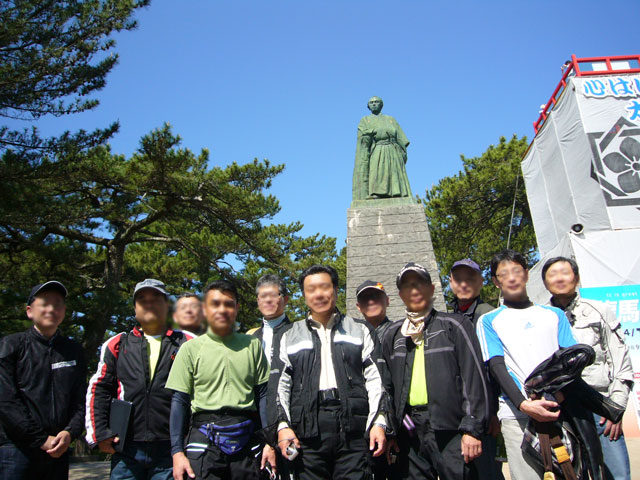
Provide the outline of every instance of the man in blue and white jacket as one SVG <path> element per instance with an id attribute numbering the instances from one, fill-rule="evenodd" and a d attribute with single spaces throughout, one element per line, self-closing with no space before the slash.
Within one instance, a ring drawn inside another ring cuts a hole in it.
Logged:
<path id="1" fill-rule="evenodd" d="M 540 479 L 539 473 L 522 455 L 521 444 L 529 417 L 541 422 L 556 421 L 560 415 L 559 404 L 554 401 L 543 399 L 532 400 L 525 397 L 523 385 L 526 379 L 539 364 L 560 348 L 568 347 L 576 344 L 566 315 L 558 308 L 533 304 L 528 297 L 526 287 L 528 276 L 527 262 L 521 253 L 511 250 L 504 250 L 496 255 L 491 262 L 492 281 L 501 291 L 504 301 L 503 306 L 478 318 L 477 331 L 484 360 L 488 363 L 491 374 L 499 384 L 502 392 L 498 413 L 505 443 L 511 476 L 514 480 Z"/>

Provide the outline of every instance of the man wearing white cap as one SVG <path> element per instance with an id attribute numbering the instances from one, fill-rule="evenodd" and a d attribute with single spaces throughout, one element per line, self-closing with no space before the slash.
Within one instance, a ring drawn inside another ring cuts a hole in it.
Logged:
<path id="1" fill-rule="evenodd" d="M 0 479 L 52 479 L 67 479 L 69 466 L 68 449 L 70 442 L 81 434 L 83 427 L 84 395 L 86 384 L 86 368 L 82 347 L 76 342 L 62 335 L 58 329 L 65 316 L 67 290 L 61 282 L 49 281 L 33 287 L 27 301 L 26 314 L 33 322 L 33 326 L 26 331 L 6 336 L 0 340 Z"/>
<path id="2" fill-rule="evenodd" d="M 481 454 L 481 438 L 488 416 L 489 393 L 479 345 L 471 324 L 461 315 L 437 311 L 432 307 L 434 288 L 429 272 L 421 265 L 410 262 L 398 273 L 396 281 L 400 296 L 406 306 L 406 320 L 392 324 L 385 334 L 382 344 L 383 356 L 391 373 L 395 419 L 394 429 L 397 433 L 397 445 L 391 444 L 387 451 L 393 448 L 399 453 L 397 478 L 409 479 L 438 478 L 445 480 L 477 478 L 476 466 L 472 461 Z"/>

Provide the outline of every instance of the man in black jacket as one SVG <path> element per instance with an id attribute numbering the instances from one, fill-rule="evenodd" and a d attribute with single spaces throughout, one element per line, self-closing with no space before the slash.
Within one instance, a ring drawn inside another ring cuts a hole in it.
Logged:
<path id="1" fill-rule="evenodd" d="M 385 331 L 393 324 L 385 314 L 389 305 L 389 299 L 382 283 L 370 280 L 366 280 L 356 288 L 356 306 L 359 311 L 367 322 L 373 327 L 376 335 L 376 341 L 379 343 L 383 337 Z M 372 472 L 373 480 L 385 479 L 388 477 L 389 467 L 386 456 L 370 457 L 370 465 Z M 390 385 L 390 379 L 386 374 L 383 381 L 386 390 Z"/>
<path id="2" fill-rule="evenodd" d="M 26 311 L 33 324 L 30 330 L 0 338 L 0 479 L 68 479 L 68 449 L 70 442 L 80 435 L 83 429 L 84 407 L 84 396 L 86 389 L 86 368 L 82 347 L 59 332 L 58 327 L 64 318 L 67 290 L 59 281 L 48 281 L 33 288 L 28 298 Z"/>
<path id="3" fill-rule="evenodd" d="M 279 342 L 274 342 L 277 336 L 282 332 L 287 330 L 291 324 L 285 312 L 285 308 L 288 302 L 289 298 L 285 282 L 278 275 L 272 274 L 266 274 L 259 279 L 256 285 L 256 291 L 258 307 L 263 316 L 261 326 L 250 330 L 246 333 L 254 336 L 260 340 L 269 364 L 275 359 L 279 358 Z"/>
<path id="4" fill-rule="evenodd" d="M 492 305 L 484 302 L 480 296 L 484 281 L 480 267 L 475 261 L 467 258 L 455 262 L 450 270 L 449 285 L 455 297 L 453 303 L 453 312 L 461 314 L 470 321 L 475 329 L 479 317 L 495 309 Z M 495 461 L 497 445 L 496 438 L 500 430 L 500 425 L 496 414 L 498 406 L 497 393 L 500 387 L 489 381 L 489 385 L 491 389 L 490 401 L 491 411 L 487 433 L 482 436 L 482 454 L 475 461 L 481 480 L 505 480 L 502 471 L 502 462 Z"/>
<path id="5" fill-rule="evenodd" d="M 471 323 L 460 315 L 438 312 L 431 306 L 434 289 L 428 270 L 411 261 L 397 274 L 397 286 L 401 297 L 407 308 L 405 322 L 396 322 L 386 332 L 382 342 L 383 354 L 392 375 L 395 421 L 398 433 L 398 445 L 391 441 L 387 450 L 395 449 L 400 455 L 396 466 L 398 478 L 433 479 L 437 476 L 443 480 L 477 478 L 476 466 L 471 462 L 481 454 L 481 438 L 488 415 L 489 393 L 479 346 Z"/>
<path id="6" fill-rule="evenodd" d="M 285 308 L 289 299 L 288 292 L 285 282 L 276 274 L 266 274 L 259 279 L 255 289 L 257 298 L 258 308 L 263 316 L 261 326 L 250 330 L 246 333 L 259 339 L 270 367 L 270 375 L 274 375 L 274 380 L 268 384 L 267 393 L 267 405 L 275 405 L 277 381 L 281 370 L 281 364 L 279 360 L 281 335 L 290 328 L 291 322 L 285 313 Z M 288 462 L 283 461 L 282 457 L 278 454 L 278 468 L 281 478 L 285 478 L 288 473 Z M 262 427 L 268 427 L 277 421 L 275 408 L 270 408 L 267 424 Z M 271 448 L 267 443 L 265 450 Z M 265 467 L 264 460 L 261 467 Z"/>
<path id="7" fill-rule="evenodd" d="M 381 370 L 386 368 L 379 354 L 372 329 L 366 322 L 342 315 L 336 308 L 338 276 L 334 268 L 315 264 L 301 274 L 299 282 L 310 313 L 304 321 L 296 322 L 282 336 L 280 347 L 280 358 L 283 368 L 278 380 L 276 401 L 279 422 L 278 444 L 283 456 L 290 459 L 295 455 L 289 448 L 295 448 L 299 454 L 296 467 L 300 480 L 310 480 L 331 478 L 368 479 L 368 449 L 377 457 L 384 454 L 386 422 L 384 414 L 388 408 L 388 398 L 382 384 Z M 369 443 L 364 439 L 367 432 L 369 437 Z"/>
<path id="8" fill-rule="evenodd" d="M 183 343 L 194 337 L 189 333 L 168 329 L 167 317 L 169 310 L 168 295 L 162 282 L 154 279 L 146 279 L 136 285 L 134 293 L 135 315 L 139 324 L 132 331 L 119 334 L 106 341 L 103 345 L 96 374 L 91 378 L 87 392 L 86 439 L 91 446 L 97 445 L 103 452 L 112 454 L 111 479 L 170 479 L 172 475 L 172 462 L 170 442 L 169 419 L 172 393 L 165 388 L 168 375 L 178 350 Z M 126 438 L 118 438 L 110 428 L 109 417 L 111 401 L 115 398 L 133 403 L 133 415 Z M 116 445 L 123 441 L 125 445 L 116 452 Z"/>

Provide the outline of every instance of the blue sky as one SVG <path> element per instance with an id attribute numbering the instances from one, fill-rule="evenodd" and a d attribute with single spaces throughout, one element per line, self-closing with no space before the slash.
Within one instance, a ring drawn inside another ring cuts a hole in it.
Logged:
<path id="1" fill-rule="evenodd" d="M 410 140 L 407 168 L 413 192 L 421 196 L 442 177 L 456 174 L 461 166 L 460 155 L 477 156 L 502 136 L 525 135 L 531 140 L 540 105 L 546 102 L 561 77 L 560 67 L 573 53 L 580 57 L 640 53 L 640 2 L 577 2 L 471 1 L 457 2 L 395 1 L 254 1 L 157 0 L 138 13 L 139 29 L 115 36 L 120 61 L 109 76 L 106 87 L 94 96 L 102 102 L 97 109 L 67 118 L 43 119 L 37 125 L 45 133 L 102 127 L 118 119 L 122 129 L 110 142 L 114 152 L 130 155 L 138 146 L 140 137 L 168 121 L 183 140 L 183 146 L 196 151 L 208 147 L 212 164 L 245 163 L 256 158 L 287 165 L 270 190 L 282 203 L 276 222 L 302 221 L 304 236 L 318 232 L 338 238 L 338 247 L 344 246 L 358 119 L 367 114 L 366 103 L 372 94 L 384 98 L 384 113 L 395 116 Z"/>

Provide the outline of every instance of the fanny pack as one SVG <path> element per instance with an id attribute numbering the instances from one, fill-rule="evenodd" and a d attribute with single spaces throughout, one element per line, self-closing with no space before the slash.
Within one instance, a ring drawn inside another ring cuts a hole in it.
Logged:
<path id="1" fill-rule="evenodd" d="M 249 441 L 251 436 L 254 431 L 254 422 L 250 419 L 238 423 L 224 426 L 213 423 L 207 423 L 197 428 L 202 434 L 206 436 L 211 443 L 219 448 L 224 453 L 230 455 L 237 453 L 244 448 Z"/>

